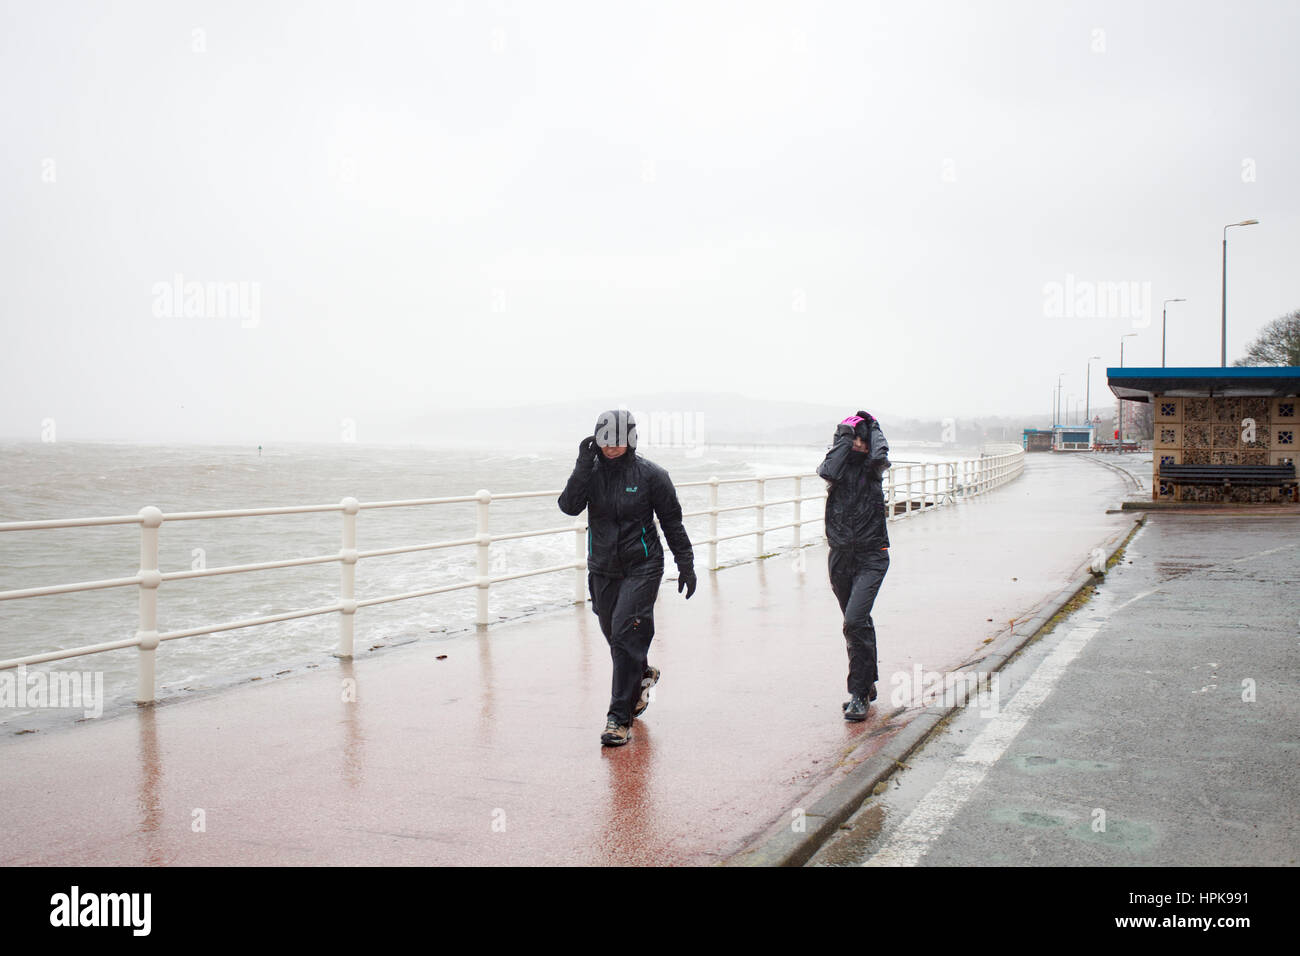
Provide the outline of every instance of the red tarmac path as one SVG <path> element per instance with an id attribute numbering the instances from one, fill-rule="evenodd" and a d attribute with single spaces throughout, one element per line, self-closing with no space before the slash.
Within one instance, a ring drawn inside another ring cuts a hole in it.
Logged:
<path id="1" fill-rule="evenodd" d="M 1118 474 L 1085 459 L 1029 455 L 1023 477 L 982 497 L 890 524 L 892 564 L 874 613 L 880 641 L 881 698 L 864 724 L 847 724 L 840 716 L 847 667 L 837 605 L 828 585 L 824 544 L 805 549 L 803 564 L 789 553 L 701 576 L 698 593 L 687 603 L 666 580 L 658 602 L 652 660 L 664 673 L 654 701 L 623 749 L 599 746 L 611 675 L 607 648 L 588 606 L 536 616 L 448 640 L 424 641 L 361 659 L 73 726 L 0 739 L 0 864 L 134 865 L 435 864 L 710 864 L 732 856 L 867 755 L 910 714 L 885 724 L 891 673 L 944 670 L 965 661 L 1012 618 L 1025 619 L 1088 564 L 1090 550 L 1133 522 L 1132 515 L 1106 514 L 1128 489 Z M 355 678 L 355 702 L 344 702 L 344 679 Z"/>

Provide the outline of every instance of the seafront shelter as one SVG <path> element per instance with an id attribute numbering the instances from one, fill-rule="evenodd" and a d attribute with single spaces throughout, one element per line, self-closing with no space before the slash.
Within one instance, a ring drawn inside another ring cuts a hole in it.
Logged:
<path id="1" fill-rule="evenodd" d="M 1022 448 L 1028 452 L 1044 452 L 1051 451 L 1053 444 L 1053 432 L 1049 429 L 1025 428 L 1022 434 Z"/>
<path id="2" fill-rule="evenodd" d="M 1092 447 L 1094 429 L 1090 426 L 1056 426 L 1052 433 L 1051 450 L 1059 452 L 1089 451 Z"/>
<path id="3" fill-rule="evenodd" d="M 1296 497 L 1294 464 L 1300 421 L 1300 366 L 1107 368 L 1108 385 L 1118 399 L 1153 404 L 1153 498 L 1183 501 L 1232 502 L 1287 501 Z"/>

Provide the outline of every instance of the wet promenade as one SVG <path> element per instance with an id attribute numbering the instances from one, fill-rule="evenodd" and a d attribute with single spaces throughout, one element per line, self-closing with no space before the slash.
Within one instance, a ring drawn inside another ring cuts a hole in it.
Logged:
<path id="1" fill-rule="evenodd" d="M 1300 609 L 1294 590 L 1300 575 L 1300 516 L 1291 515 L 1152 513 L 1093 598 L 999 673 L 1001 712 L 995 719 L 969 708 L 959 714 L 829 841 L 812 860 L 815 865 L 1252 866 L 1295 866 L 1300 857 L 1300 698 L 1295 680 Z"/>
<path id="2" fill-rule="evenodd" d="M 660 595 L 652 660 L 664 673 L 653 703 L 625 748 L 599 747 L 611 671 L 606 644 L 588 607 L 540 615 L 447 640 L 424 641 L 354 663 L 331 662 L 312 671 L 96 721 L 0 739 L 0 864 L 598 864 L 710 864 L 731 858 L 827 788 L 906 725 L 912 711 L 892 715 L 885 694 L 862 725 L 841 719 L 846 663 L 837 605 L 828 586 L 824 546 L 701 575 L 698 594 L 687 603 L 667 581 Z M 895 671 L 944 671 L 969 659 L 1016 621 L 1026 621 L 1087 565 L 1092 548 L 1112 546 L 1133 527 L 1134 515 L 1108 513 L 1133 486 L 1122 474 L 1088 459 L 1030 454 L 1023 477 L 985 496 L 890 524 L 892 564 L 876 607 L 882 680 Z"/>

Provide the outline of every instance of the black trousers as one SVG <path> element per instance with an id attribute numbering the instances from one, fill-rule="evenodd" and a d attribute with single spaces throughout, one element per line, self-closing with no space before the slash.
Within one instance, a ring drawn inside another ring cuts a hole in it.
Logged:
<path id="1" fill-rule="evenodd" d="M 648 665 L 648 652 L 654 633 L 653 611 L 662 576 L 614 578 L 589 572 L 589 588 L 594 611 L 598 617 L 601 629 L 610 647 L 613 667 L 610 704 L 607 716 L 622 725 L 630 724 L 632 711 L 640 695 L 641 683 Z"/>
<path id="2" fill-rule="evenodd" d="M 846 642 L 849 664 L 847 688 L 850 695 L 867 698 L 870 688 L 878 679 L 876 634 L 871 613 L 879 589 L 888 570 L 890 560 L 888 550 L 855 552 L 832 549 L 828 559 L 831 586 L 844 615 L 843 632 Z"/>

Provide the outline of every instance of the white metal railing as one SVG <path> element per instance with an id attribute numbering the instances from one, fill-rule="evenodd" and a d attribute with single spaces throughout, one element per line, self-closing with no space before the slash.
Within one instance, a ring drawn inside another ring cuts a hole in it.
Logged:
<path id="1" fill-rule="evenodd" d="M 474 495 L 362 503 L 349 496 L 336 504 L 175 513 L 165 514 L 153 505 L 143 508 L 135 515 L 0 523 L 0 532 L 134 524 L 140 526 L 140 566 L 137 575 L 0 592 L 0 601 L 121 587 L 138 587 L 139 611 L 137 631 L 130 638 L 0 660 L 0 670 L 134 647 L 139 649 L 136 702 L 146 704 L 155 700 L 155 654 L 161 642 L 325 614 L 339 614 L 339 636 L 335 656 L 350 658 L 353 654 L 355 617 L 357 609 L 475 587 L 477 625 L 487 625 L 490 585 L 526 577 L 573 571 L 573 603 L 586 601 L 585 519 L 581 516 L 571 525 L 492 535 L 490 509 L 493 502 L 559 496 L 558 490 L 494 494 L 482 489 Z M 158 590 L 163 582 L 336 562 L 341 566 L 338 600 L 328 605 L 160 633 L 158 629 Z M 159 532 L 164 523 L 320 512 L 341 513 L 341 546 L 338 552 L 256 563 L 164 572 L 159 570 Z M 803 547 L 801 527 L 823 521 L 823 516 L 803 517 L 802 503 L 826 498 L 825 490 L 804 496 L 802 481 L 818 477 L 814 472 L 748 478 L 718 478 L 678 484 L 676 488 L 708 488 L 708 507 L 683 513 L 684 519 L 708 516 L 708 536 L 694 538 L 694 545 L 708 544 L 708 568 L 718 569 L 718 542 L 754 535 L 756 558 L 766 555 L 766 535 L 792 528 L 793 548 Z M 1024 451 L 1012 444 L 972 460 L 894 465 L 882 478 L 889 519 L 902 518 L 951 500 L 981 494 L 1012 480 L 1023 471 Z M 358 600 L 355 593 L 356 563 L 362 559 L 458 547 L 475 547 L 477 575 L 467 580 Z M 456 539 L 367 550 L 357 549 L 357 518 L 362 510 L 432 506 L 476 502 L 476 534 Z M 493 542 L 561 534 L 574 534 L 575 560 L 528 570 L 494 575 L 490 573 L 490 548 Z M 756 512 L 753 529 L 719 535 L 718 515 L 747 510 Z M 720 507 L 719 486 L 755 484 L 757 493 L 752 501 Z M 792 504 L 792 520 L 768 526 L 767 509 Z M 768 482 L 793 481 L 793 492 L 789 497 L 767 498 Z"/>

